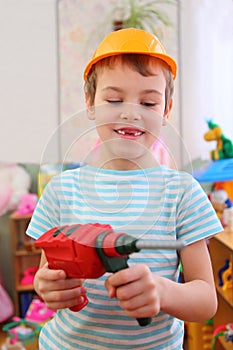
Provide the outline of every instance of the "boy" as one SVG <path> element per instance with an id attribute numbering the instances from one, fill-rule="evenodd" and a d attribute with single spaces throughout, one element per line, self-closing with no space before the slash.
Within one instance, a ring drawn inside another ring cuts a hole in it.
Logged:
<path id="1" fill-rule="evenodd" d="M 63 270 L 49 270 L 45 255 L 42 251 L 40 267 L 35 277 L 35 290 L 43 299 L 49 308 L 58 310 L 54 318 L 43 327 L 40 336 L 40 349 L 157 349 L 182 349 L 183 339 L 183 321 L 204 321 L 212 317 L 216 310 L 217 304 L 210 260 L 205 239 L 222 230 L 221 226 L 206 196 L 190 175 L 158 165 L 150 151 L 152 145 L 159 136 L 161 127 L 166 124 L 172 105 L 173 84 L 176 74 L 176 65 L 174 60 L 167 55 L 162 45 L 154 35 L 141 30 L 131 28 L 110 33 L 99 46 L 92 59 L 87 66 L 84 73 L 86 102 L 89 118 L 94 120 L 100 139 L 98 156 L 88 157 L 86 165 L 81 168 L 63 173 L 59 176 L 53 178 L 46 188 L 38 204 L 27 232 L 32 237 L 36 239 L 46 231 L 53 227 L 78 223 L 93 223 L 110 224 L 114 230 L 138 237 L 149 239 L 167 240 L 186 239 L 187 247 L 179 252 L 168 250 L 141 251 L 130 256 L 128 269 L 93 280 L 68 279 Z M 73 312 L 68 308 L 83 302 L 83 296 L 87 293 L 89 304 L 79 312 Z M 152 323 L 146 327 L 140 327 L 135 319 L 152 317 Z M 178 283 L 180 260 L 183 267 L 184 283 Z"/>

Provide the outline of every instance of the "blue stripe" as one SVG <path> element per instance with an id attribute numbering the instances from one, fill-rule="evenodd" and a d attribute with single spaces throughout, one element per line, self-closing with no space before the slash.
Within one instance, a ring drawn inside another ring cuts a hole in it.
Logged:
<path id="1" fill-rule="evenodd" d="M 46 188 L 39 202 L 27 231 L 29 235 L 36 237 L 46 229 L 50 229 L 52 225 L 64 225 L 76 223 L 95 223 L 110 224 L 115 231 L 126 232 L 136 237 L 150 237 L 150 239 L 160 239 L 164 237 L 174 240 L 181 237 L 191 243 L 214 234 L 222 229 L 212 207 L 202 189 L 190 175 L 162 167 L 143 171 L 131 171 L 127 172 L 100 170 L 88 166 L 65 172 L 60 176 L 54 177 Z M 78 314 L 72 313 L 67 310 L 60 310 L 53 320 L 47 323 L 42 332 L 41 342 L 47 350 L 46 339 L 51 339 L 56 350 L 73 348 L 77 346 L 74 340 L 83 341 L 86 345 L 78 345 L 78 348 L 87 350 L 91 344 L 100 348 L 108 349 L 111 342 L 111 349 L 141 349 L 136 340 L 144 339 L 143 345 L 152 350 L 169 349 L 178 350 L 173 344 L 179 340 L 182 345 L 183 322 L 164 314 L 160 314 L 162 321 L 139 330 L 136 320 L 128 318 L 115 302 L 108 298 L 104 285 L 105 275 L 97 281 L 93 279 L 85 282 L 90 303 Z M 179 259 L 176 252 L 163 250 L 143 251 L 130 255 L 128 264 L 146 263 L 152 272 L 156 272 L 163 276 L 176 281 L 178 274 Z M 75 322 L 74 334 L 68 334 L 62 324 L 69 326 L 69 321 Z M 167 335 L 162 341 L 163 345 L 158 345 L 161 339 L 162 334 L 169 333 L 172 328 L 173 334 Z M 90 335 L 100 336 L 100 341 L 90 340 Z M 63 344 L 62 337 L 65 333 L 70 341 Z M 121 345 L 118 340 L 124 339 L 128 345 Z M 56 321 L 57 316 L 61 321 L 60 326 Z M 87 321 L 81 319 L 82 315 Z M 120 321 L 120 325 L 115 324 Z"/>

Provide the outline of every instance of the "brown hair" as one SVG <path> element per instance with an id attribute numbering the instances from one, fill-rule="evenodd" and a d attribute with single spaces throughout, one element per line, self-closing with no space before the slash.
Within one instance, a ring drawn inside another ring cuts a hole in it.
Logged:
<path id="1" fill-rule="evenodd" d="M 90 104 L 93 105 L 95 97 L 97 83 L 98 73 L 106 67 L 113 67 L 116 63 L 120 62 L 127 65 L 135 70 L 139 73 L 144 76 L 148 76 L 152 75 L 152 69 L 151 69 L 154 60 L 159 61 L 166 80 L 165 99 L 165 110 L 169 104 L 173 94 L 174 89 L 174 85 L 173 81 L 172 74 L 167 64 L 163 61 L 157 58 L 148 55 L 138 54 L 123 54 L 107 57 L 96 63 L 91 69 L 89 73 L 85 82 L 84 89 L 85 92 L 88 96 Z"/>

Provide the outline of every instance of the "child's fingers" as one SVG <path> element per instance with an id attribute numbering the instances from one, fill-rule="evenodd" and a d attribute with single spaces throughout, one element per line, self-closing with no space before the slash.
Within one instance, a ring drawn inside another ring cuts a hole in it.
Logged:
<path id="1" fill-rule="evenodd" d="M 127 269 L 119 271 L 109 277 L 106 281 L 106 287 L 108 291 L 109 297 L 115 297 L 118 299 L 120 307 L 125 310 L 128 316 L 139 318 L 142 317 L 151 317 L 157 314 L 160 310 L 160 299 L 159 292 L 157 286 L 157 280 L 146 265 L 136 265 Z"/>
<path id="2" fill-rule="evenodd" d="M 124 290 L 126 294 L 127 296 L 126 300 L 127 299 L 134 296 L 135 295 L 141 293 L 142 285 L 142 279 L 144 279 L 147 274 L 151 274 L 150 270 L 147 266 L 143 265 L 137 265 L 117 272 L 110 276 L 108 278 L 105 283 L 105 286 L 108 291 L 109 297 L 112 298 L 116 297 L 119 298 L 124 298 Z M 126 287 L 131 283 L 134 283 L 134 287 L 132 290 L 130 296 L 129 294 L 130 290 Z M 138 283 L 139 289 L 138 291 L 136 287 Z"/>
<path id="3" fill-rule="evenodd" d="M 111 298 L 115 298 L 116 296 L 116 288 L 112 286 L 109 282 L 109 280 L 108 278 L 105 282 L 105 288 L 107 289 L 109 297 Z"/>
<path id="4" fill-rule="evenodd" d="M 63 284 L 65 286 L 67 286 L 67 288 L 72 288 L 76 286 L 81 286 L 83 281 L 85 281 L 83 279 L 73 278 L 71 279 L 67 278 L 67 276 L 64 270 L 59 270 L 49 269 L 48 264 L 49 263 L 46 263 L 43 268 L 40 269 L 40 278 L 50 281 L 58 281 L 60 284 L 62 289 Z"/>
<path id="5" fill-rule="evenodd" d="M 61 270 L 57 270 L 49 269 L 48 263 L 46 261 L 46 264 L 41 268 L 37 271 L 37 276 L 38 274 L 39 278 L 46 280 L 53 281 L 61 279 L 65 279 L 66 278 L 66 274 L 65 271 Z"/>
<path id="6" fill-rule="evenodd" d="M 108 283 L 113 287 L 118 287 L 135 281 L 139 280 L 143 278 L 147 275 L 151 273 L 149 268 L 145 265 L 136 265 L 117 272 L 112 275 L 108 278 Z"/>
<path id="7" fill-rule="evenodd" d="M 43 294 L 46 291 L 51 291 L 55 290 L 59 291 L 61 290 L 70 289 L 82 286 L 83 280 L 84 279 L 72 278 L 67 278 L 65 271 L 61 270 L 55 270 L 49 269 L 47 264 L 45 264 L 45 266 L 38 270 L 37 274 L 37 278 L 40 282 L 40 289 Z"/>
<path id="8" fill-rule="evenodd" d="M 50 292 L 47 296 L 46 299 L 46 304 L 48 308 L 55 309 L 70 308 L 70 307 L 83 303 L 84 299 L 83 297 L 86 293 L 86 289 L 82 287 L 80 287 L 69 290 L 57 291 Z"/>

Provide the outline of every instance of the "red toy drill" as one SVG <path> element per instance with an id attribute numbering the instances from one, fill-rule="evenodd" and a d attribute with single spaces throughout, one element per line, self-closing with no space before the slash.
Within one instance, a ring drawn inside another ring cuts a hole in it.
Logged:
<path id="1" fill-rule="evenodd" d="M 41 247 L 45 252 L 50 269 L 61 269 L 65 271 L 68 277 L 75 278 L 98 278 L 107 272 L 114 273 L 127 267 L 128 254 L 139 251 L 142 249 L 174 249 L 179 250 L 186 246 L 184 241 L 148 241 L 135 238 L 124 233 L 115 233 L 110 225 L 97 224 L 77 224 L 68 226 L 56 227 L 43 234 L 35 243 L 35 247 Z M 72 311 L 80 311 L 88 302 L 86 296 L 83 303 L 71 308 Z M 142 326 L 148 325 L 151 322 L 151 318 L 139 318 L 138 323 Z"/>

